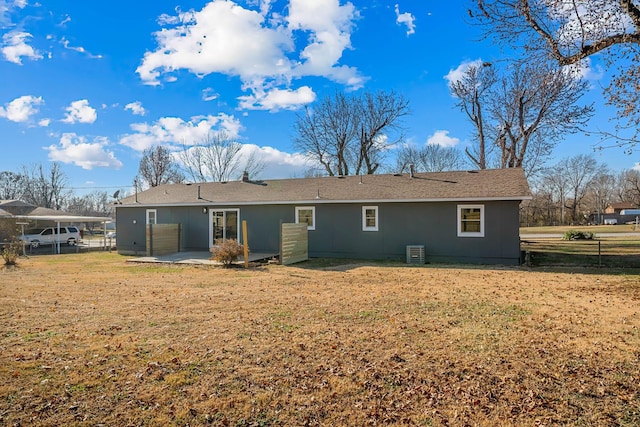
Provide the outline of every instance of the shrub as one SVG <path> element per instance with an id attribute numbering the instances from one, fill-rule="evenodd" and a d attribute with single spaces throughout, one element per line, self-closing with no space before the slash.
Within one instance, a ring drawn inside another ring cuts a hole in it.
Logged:
<path id="1" fill-rule="evenodd" d="M 563 240 L 592 240 L 595 238 L 595 234 L 591 232 L 586 232 L 574 230 L 570 230 L 566 232 L 565 232 L 563 236 Z"/>
<path id="2" fill-rule="evenodd" d="M 9 266 L 16 265 L 20 252 L 21 244 L 17 241 L 13 241 L 8 243 L 5 243 L 2 249 L 1 254 L 5 264 Z"/>
<path id="3" fill-rule="evenodd" d="M 0 254 L 6 265 L 16 265 L 18 257 L 20 253 L 21 247 L 18 237 L 19 234 L 15 220 L 7 219 L 2 219 L 0 222 Z"/>
<path id="4" fill-rule="evenodd" d="M 222 263 L 224 267 L 228 267 L 237 260 L 239 256 L 243 254 L 244 250 L 244 246 L 239 244 L 237 240 L 233 239 L 228 239 L 223 241 L 220 239 L 216 241 L 216 244 L 211 249 L 212 255 L 212 259 Z"/>

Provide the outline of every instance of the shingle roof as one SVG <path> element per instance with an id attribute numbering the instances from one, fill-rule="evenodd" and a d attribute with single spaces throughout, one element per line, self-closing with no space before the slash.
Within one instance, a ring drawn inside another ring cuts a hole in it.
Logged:
<path id="1" fill-rule="evenodd" d="M 409 174 L 395 175 L 372 175 L 337 177 L 320 177 L 241 182 L 185 184 L 169 184 L 155 187 L 120 200 L 116 206 L 197 205 L 229 205 L 296 203 L 341 203 L 356 202 L 468 200 L 523 200 L 532 197 L 522 168 L 504 169 L 426 173 L 416 173 L 412 178 Z"/>
<path id="2" fill-rule="evenodd" d="M 627 202 L 612 202 L 614 203 L 610 203 L 608 207 L 615 209 L 621 210 L 622 209 L 631 209 L 636 207 L 631 203 Z"/>

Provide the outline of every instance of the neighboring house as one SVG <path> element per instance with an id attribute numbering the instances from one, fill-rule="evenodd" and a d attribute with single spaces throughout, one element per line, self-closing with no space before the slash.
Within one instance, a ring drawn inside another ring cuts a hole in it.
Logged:
<path id="1" fill-rule="evenodd" d="M 607 224 L 623 224 L 636 221 L 636 218 L 640 212 L 636 206 L 627 202 L 609 203 L 602 216 L 602 223 Z"/>
<path id="2" fill-rule="evenodd" d="M 308 222 L 309 256 L 370 259 L 405 259 L 406 245 L 424 245 L 427 262 L 459 262 L 497 264 L 518 264 L 520 260 L 519 225 L 519 203 L 531 197 L 523 169 L 510 169 L 388 175 L 374 175 L 250 181 L 246 175 L 242 181 L 192 184 L 171 184 L 155 187 L 120 200 L 115 204 L 118 229 L 118 252 L 124 254 L 145 254 L 146 224 L 181 224 L 181 250 L 208 251 L 217 239 L 237 238 L 242 242 L 241 221 L 247 221 L 249 247 L 252 252 L 279 253 L 280 223 Z"/>
<path id="3" fill-rule="evenodd" d="M 102 223 L 106 231 L 106 223 L 111 221 L 111 218 L 105 217 L 100 217 L 80 216 L 57 210 L 35 206 L 28 203 L 17 200 L 0 200 L 0 221 L 9 221 L 11 225 L 11 230 L 19 230 L 23 231 L 32 227 L 57 227 L 59 230 L 61 225 L 65 225 L 85 223 Z"/>
<path id="4" fill-rule="evenodd" d="M 616 202 L 609 204 L 605 209 L 604 213 L 607 214 L 620 214 L 621 211 L 627 209 L 632 209 L 637 207 L 632 204 L 627 202 L 619 202 L 615 203 Z"/>

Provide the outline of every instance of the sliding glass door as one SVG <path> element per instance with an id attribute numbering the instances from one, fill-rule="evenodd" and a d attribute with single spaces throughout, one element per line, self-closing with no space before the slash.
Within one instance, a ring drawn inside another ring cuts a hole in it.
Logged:
<path id="1" fill-rule="evenodd" d="M 217 210 L 211 209 L 210 212 L 211 225 L 210 230 L 210 247 L 214 245 L 217 240 L 237 239 L 240 243 L 239 228 L 239 209 L 233 209 Z"/>

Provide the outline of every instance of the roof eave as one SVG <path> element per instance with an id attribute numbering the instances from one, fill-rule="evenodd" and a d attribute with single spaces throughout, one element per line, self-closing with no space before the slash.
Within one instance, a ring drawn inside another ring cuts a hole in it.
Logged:
<path id="1" fill-rule="evenodd" d="M 442 198 L 412 199 L 361 199 L 357 200 L 319 199 L 293 200 L 269 201 L 249 201 L 237 202 L 229 201 L 225 202 L 221 201 L 216 201 L 202 200 L 195 202 L 167 203 L 143 203 L 121 204 L 113 205 L 117 208 L 176 207 L 201 206 L 252 206 L 265 205 L 324 204 L 365 204 L 388 203 L 426 203 L 449 202 L 470 202 L 493 201 L 518 201 L 531 200 L 533 196 L 511 196 L 507 197 L 496 197 Z"/>

